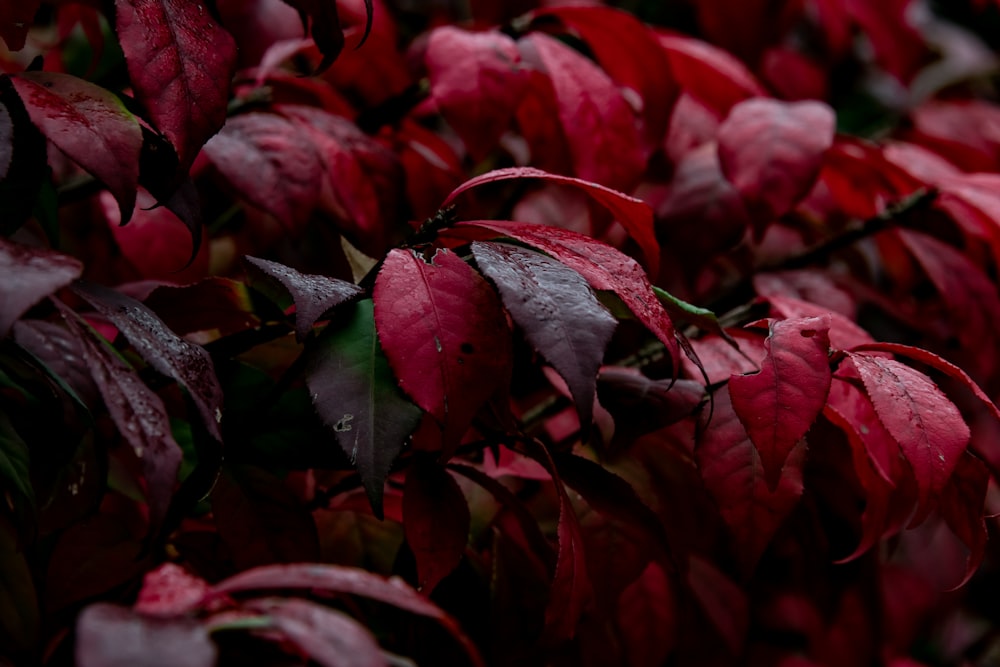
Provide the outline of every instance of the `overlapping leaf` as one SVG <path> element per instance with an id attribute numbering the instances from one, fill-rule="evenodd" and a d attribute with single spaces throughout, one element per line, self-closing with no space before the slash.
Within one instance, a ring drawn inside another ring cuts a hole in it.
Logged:
<path id="1" fill-rule="evenodd" d="M 319 72 L 328 69 L 340 53 L 345 45 L 345 40 L 337 10 L 335 0 L 284 0 L 287 4 L 298 10 L 303 22 L 304 28 L 310 22 L 306 19 L 311 19 L 311 35 L 320 51 L 323 55 L 323 59 L 318 68 Z M 366 21 L 364 32 L 358 45 L 359 47 L 371 32 L 374 12 L 372 0 L 364 0 L 366 15 Z"/>
<path id="2" fill-rule="evenodd" d="M 145 616 L 123 607 L 105 603 L 88 606 L 78 617 L 76 628 L 75 661 L 81 667 L 105 667 L 109 665 L 145 665 L 151 667 L 171 667 L 182 664 L 194 667 L 211 667 L 216 664 L 217 650 L 209 636 L 208 628 L 197 620 L 189 618 L 165 619 Z"/>
<path id="3" fill-rule="evenodd" d="M 731 54 L 700 40 L 676 34 L 659 34 L 659 41 L 668 56 L 673 74 L 684 90 L 702 102 L 720 116 L 724 116 L 736 104 L 751 97 L 766 96 L 766 92 L 746 66 Z"/>
<path id="4" fill-rule="evenodd" d="M 416 559 L 418 582 L 418 590 L 429 596 L 439 582 L 459 565 L 463 556 L 468 538 L 471 517 L 467 503 L 461 489 L 451 475 L 440 465 L 433 463 L 421 463 L 413 466 L 408 470 L 403 495 L 403 516 L 406 539 Z"/>
<path id="5" fill-rule="evenodd" d="M 508 244 L 475 242 L 472 249 L 477 265 L 497 287 L 503 303 L 530 343 L 561 375 L 572 393 L 583 425 L 591 424 L 597 374 L 617 322 L 596 298 L 581 275 L 562 263 L 543 254 Z"/>
<path id="6" fill-rule="evenodd" d="M 35 304 L 59 289 L 66 286 L 82 274 L 83 266 L 78 260 L 43 248 L 28 248 L 0 238 L 0 272 L 5 277 L 0 283 L 0 338 L 5 337 L 16 320 Z"/>

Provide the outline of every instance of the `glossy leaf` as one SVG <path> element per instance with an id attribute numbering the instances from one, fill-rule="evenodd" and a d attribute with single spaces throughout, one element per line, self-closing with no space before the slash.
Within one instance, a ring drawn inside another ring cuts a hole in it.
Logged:
<path id="1" fill-rule="evenodd" d="M 606 348 L 617 325 L 616 321 L 592 293 L 586 281 L 580 274 L 558 261 L 540 253 L 508 244 L 477 242 L 472 245 L 473 255 L 481 271 L 496 285 L 505 306 L 524 333 L 528 341 L 563 377 L 572 394 L 583 426 L 591 423 L 597 376 Z"/>
<path id="2" fill-rule="evenodd" d="M 268 260 L 251 257 L 245 257 L 246 261 L 264 275 L 280 283 L 291 296 L 296 306 L 295 321 L 296 338 L 302 342 L 318 320 L 335 306 L 355 298 L 362 293 L 362 289 L 349 282 L 321 275 L 303 274 L 285 265 Z"/>
<path id="3" fill-rule="evenodd" d="M 195 619 L 184 618 L 172 619 L 148 617 L 122 607 L 106 603 L 89 605 L 80 615 L 76 625 L 75 661 L 81 667 L 106 667 L 110 665 L 141 665 L 151 667 L 165 667 L 183 664 L 193 667 L 212 667 L 216 664 L 217 650 L 209 636 L 208 628 Z"/>
<path id="4" fill-rule="evenodd" d="M 76 259 L 47 249 L 22 246 L 0 237 L 0 271 L 5 277 L 0 283 L 0 338 L 5 337 L 13 325 L 29 308 L 79 277 L 83 270 L 82 264 Z"/>
<path id="5" fill-rule="evenodd" d="M 93 284 L 80 283 L 75 290 L 115 325 L 143 358 L 160 373 L 175 380 L 187 389 L 199 410 L 203 421 L 210 434 L 218 441 L 222 440 L 220 428 L 223 401 L 222 390 L 215 373 L 212 361 L 205 349 L 179 337 L 172 331 L 145 305 L 119 292 Z"/>
<path id="6" fill-rule="evenodd" d="M 408 469 L 403 494 L 403 517 L 406 540 L 416 559 L 418 588 L 424 595 L 430 595 L 439 582 L 458 566 L 464 554 L 469 532 L 471 517 L 465 497 L 453 477 L 442 467 L 435 463 L 419 463 Z"/>
<path id="7" fill-rule="evenodd" d="M 433 416 L 443 428 L 443 448 L 447 454 L 457 446 L 476 413 L 508 376 L 511 353 L 510 333 L 497 295 L 484 279 L 451 251 L 438 249 L 429 261 L 416 252 L 396 249 L 387 256 L 374 286 L 375 319 L 379 339 L 400 386 L 418 405 Z"/>
<path id="8" fill-rule="evenodd" d="M 441 206 L 446 208 L 461 194 L 477 186 L 503 180 L 526 178 L 538 178 L 550 183 L 566 185 L 581 189 L 597 202 L 609 210 L 642 249 L 650 275 L 657 276 L 659 269 L 660 249 L 654 231 L 652 211 L 646 203 L 640 200 L 595 183 L 550 173 L 530 167 L 520 167 L 495 170 L 468 180 L 450 193 Z"/>
<path id="9" fill-rule="evenodd" d="M 307 353 L 309 358 L 305 375 L 316 409 L 325 423 L 334 430 L 338 443 L 351 459 L 361 478 L 376 516 L 382 517 L 383 484 L 393 462 L 419 421 L 422 413 L 400 393 L 386 357 L 382 350 L 376 333 L 372 302 L 365 300 L 358 303 L 342 323 L 333 323 Z"/>
<path id="10" fill-rule="evenodd" d="M 771 322 L 769 338 L 764 342 L 766 355 L 757 374 L 731 376 L 728 387 L 733 407 L 760 456 L 764 477 L 770 490 L 777 488 L 785 461 L 813 423 L 825 404 L 831 383 L 831 373 L 828 360 L 830 323 L 828 316 Z"/>
<path id="11" fill-rule="evenodd" d="M 108 90 L 67 74 L 44 72 L 25 72 L 10 78 L 31 119 L 45 137 L 76 163 L 107 186 L 119 204 L 122 222 L 127 222 L 134 208 L 139 179 L 139 159 L 143 141 L 139 120 L 125 109 L 121 101 Z"/>
<path id="12" fill-rule="evenodd" d="M 182 170 L 186 170 L 206 141 L 222 127 L 226 119 L 230 83 L 236 64 L 236 46 L 232 37 L 218 24 L 204 5 L 178 0 L 115 0 L 116 31 L 124 53 L 131 83 L 138 101 L 145 107 L 154 125 L 173 144 Z"/>

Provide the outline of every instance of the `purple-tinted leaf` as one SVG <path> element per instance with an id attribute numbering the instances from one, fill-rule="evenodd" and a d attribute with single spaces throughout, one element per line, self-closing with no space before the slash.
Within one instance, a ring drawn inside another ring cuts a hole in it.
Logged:
<path id="1" fill-rule="evenodd" d="M 461 489 L 450 474 L 441 466 L 435 463 L 420 462 L 408 468 L 402 506 L 406 539 L 415 557 L 418 576 L 418 588 L 424 595 L 430 595 L 439 582 L 460 564 L 467 543 L 471 519 L 468 505 Z"/>
<path id="2" fill-rule="evenodd" d="M 160 397 L 142 382 L 137 373 L 103 343 L 95 339 L 96 335 L 78 321 L 78 316 L 64 306 L 60 306 L 64 319 L 73 333 L 81 342 L 84 357 L 109 413 L 126 442 L 131 446 L 135 455 L 141 462 L 150 512 L 150 524 L 155 529 L 164 517 L 172 495 L 183 454 L 171 432 L 169 416 Z"/>
<path id="3" fill-rule="evenodd" d="M 0 274 L 4 275 L 0 283 L 0 338 L 5 337 L 16 320 L 32 306 L 61 288 L 69 284 L 81 275 L 83 267 L 78 260 L 46 249 L 21 246 L 0 237 Z"/>
<path id="4" fill-rule="evenodd" d="M 337 10 L 336 3 L 332 0 L 283 0 L 298 11 L 303 23 L 303 28 L 307 27 L 308 19 L 311 19 L 311 35 L 317 47 L 323 55 L 323 60 L 317 69 L 317 73 L 326 70 L 333 63 L 344 47 L 345 40 Z M 364 43 L 372 29 L 374 9 L 372 0 L 364 0 L 366 15 L 366 20 L 364 32 L 358 44 L 358 48 Z"/>
<path id="5" fill-rule="evenodd" d="M 138 121 L 110 91 L 68 74 L 44 72 L 24 72 L 10 78 L 32 121 L 43 135 L 71 159 L 107 186 L 119 204 L 123 222 L 127 222 L 133 211 L 139 179 L 139 159 L 143 143 L 141 127 Z"/>
<path id="6" fill-rule="evenodd" d="M 0 181 L 4 180 L 7 176 L 13 160 L 14 146 L 14 128 L 11 116 L 6 106 L 0 103 Z"/>
<path id="7" fill-rule="evenodd" d="M 387 664 L 374 637 L 362 624 L 342 612 L 310 601 L 291 598 L 263 598 L 250 601 L 247 605 L 251 609 L 267 614 L 273 627 L 306 656 L 324 667 L 383 667 Z"/>
<path id="8" fill-rule="evenodd" d="M 420 420 L 421 411 L 401 394 L 377 337 L 371 299 L 358 302 L 349 318 L 343 324 L 333 323 L 306 353 L 309 357 L 305 377 L 315 408 L 325 423 L 334 430 L 338 442 L 358 471 L 376 516 L 382 517 L 382 499 L 384 482 L 393 461 Z"/>
<path id="9" fill-rule="evenodd" d="M 211 358 L 203 348 L 179 337 L 172 331 L 145 305 L 117 291 L 93 284 L 79 284 L 74 290 L 112 322 L 146 361 L 160 373 L 175 380 L 187 389 L 195 403 L 210 434 L 221 442 L 220 426 L 223 400 L 221 387 L 215 373 Z"/>
<path id="10" fill-rule="evenodd" d="M 77 620 L 75 654 L 76 664 L 80 667 L 176 667 L 181 664 L 187 667 L 215 667 L 217 651 L 209 636 L 208 628 L 196 619 L 147 617 L 120 606 L 98 602 L 86 608 Z"/>
<path id="11" fill-rule="evenodd" d="M 183 0 L 116 0 L 116 30 L 125 56 L 131 82 L 137 98 L 146 108 L 153 123 L 170 141 L 177 153 L 182 171 L 186 171 L 205 142 L 222 127 L 226 117 L 230 83 L 236 63 L 236 45 L 230 34 L 220 27 L 204 4 Z"/>
<path id="12" fill-rule="evenodd" d="M 769 489 L 774 490 L 778 485 L 786 459 L 814 422 L 825 404 L 831 383 L 831 373 L 828 362 L 830 321 L 828 316 L 771 322 L 769 338 L 764 343 L 766 354 L 758 373 L 732 376 L 728 385 L 733 407 L 760 455 L 763 472 Z"/>
<path id="13" fill-rule="evenodd" d="M 534 251 L 503 243 L 474 242 L 472 248 L 477 265 L 496 286 L 504 304 L 530 344 L 556 369 L 566 382 L 575 401 L 581 422 L 585 426 L 591 424 L 597 374 L 617 322 L 596 298 L 584 278 L 576 271 L 555 259 Z"/>
<path id="14" fill-rule="evenodd" d="M 299 341 L 303 340 L 318 320 L 332 308 L 361 294 L 363 290 L 350 282 L 319 275 L 303 274 L 280 263 L 247 256 L 246 261 L 265 275 L 279 282 L 292 297 L 296 307 L 296 336 Z"/>
<path id="15" fill-rule="evenodd" d="M 418 405 L 433 416 L 443 428 L 443 447 L 447 455 L 457 446 L 477 412 L 509 375 L 511 359 L 511 339 L 508 325 L 496 293 L 482 277 L 451 251 L 440 249 L 428 262 L 417 252 L 395 249 L 386 258 L 374 287 L 375 319 L 379 339 L 400 386 Z"/>
<path id="16" fill-rule="evenodd" d="M 601 369 L 598 377 L 597 390 L 601 404 L 615 419 L 615 439 L 630 442 L 637 436 L 652 432 L 692 415 L 705 397 L 705 387 L 699 382 L 683 379 L 672 381 L 668 379 L 654 380 L 644 375 L 637 369 L 610 366 Z"/>
<path id="17" fill-rule="evenodd" d="M 20 320 L 14 324 L 12 331 L 14 338 L 20 346 L 27 350 L 73 390 L 84 404 L 88 405 L 97 400 L 98 392 L 84 360 L 80 340 L 64 327 L 52 322 L 41 320 Z"/>

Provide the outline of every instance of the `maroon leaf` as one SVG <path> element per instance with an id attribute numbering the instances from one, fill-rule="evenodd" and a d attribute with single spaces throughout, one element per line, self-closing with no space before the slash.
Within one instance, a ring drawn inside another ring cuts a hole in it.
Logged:
<path id="1" fill-rule="evenodd" d="M 749 604 L 745 592 L 708 560 L 692 554 L 689 559 L 687 577 L 687 583 L 697 602 L 720 634 L 731 654 L 739 656 L 747 637 L 749 618 Z"/>
<path id="2" fill-rule="evenodd" d="M 638 369 L 608 366 L 601 369 L 598 378 L 597 389 L 601 404 L 615 419 L 615 439 L 630 443 L 638 436 L 655 431 L 692 415 L 705 397 L 705 388 L 701 383 L 683 379 L 672 381 L 668 379 L 654 380 L 642 374 Z"/>
<path id="3" fill-rule="evenodd" d="M 184 618 L 174 619 L 147 617 L 120 606 L 104 603 L 89 605 L 77 619 L 75 655 L 76 664 L 82 667 L 102 667 L 132 665 L 147 667 L 175 667 L 179 665 L 194 667 L 215 667 L 217 651 L 209 636 L 208 628 L 197 620 Z"/>
<path id="4" fill-rule="evenodd" d="M 396 249 L 387 256 L 374 286 L 375 319 L 379 340 L 403 390 L 440 423 L 443 429 L 443 447 L 447 453 L 457 446 L 477 411 L 503 382 L 509 373 L 511 342 L 508 326 L 496 294 L 481 276 L 449 250 L 437 250 L 429 262 L 416 252 Z"/>
<path id="5" fill-rule="evenodd" d="M 230 34 L 221 28 L 204 5 L 183 0 L 116 0 L 116 30 L 125 56 L 131 82 L 138 100 L 146 108 L 153 123 L 170 141 L 177 153 L 182 171 L 188 168 L 204 143 L 223 126 L 226 118 L 230 84 L 236 61 L 236 45 Z"/>
<path id="6" fill-rule="evenodd" d="M 323 164 L 314 140 L 293 121 L 273 114 L 253 112 L 230 118 L 221 132 L 205 144 L 203 153 L 238 195 L 254 206 L 271 214 L 284 226 L 294 233 L 303 227 L 317 205 L 320 193 L 320 176 L 323 172 Z"/>
<path id="7" fill-rule="evenodd" d="M 384 667 L 387 663 L 374 637 L 362 624 L 342 612 L 310 601 L 291 598 L 263 598 L 250 601 L 247 606 L 254 610 L 267 614 L 272 626 L 305 655 L 324 667 Z"/>
<path id="8" fill-rule="evenodd" d="M 303 274 L 280 263 L 247 256 L 246 261 L 265 275 L 281 283 L 291 296 L 296 306 L 295 321 L 296 338 L 302 342 L 317 321 L 332 308 L 361 294 L 363 290 L 359 287 L 346 281 L 319 275 Z"/>
<path id="9" fill-rule="evenodd" d="M 679 620 L 673 585 L 661 567 L 655 563 L 650 563 L 639 577 L 621 593 L 615 607 L 615 622 L 619 635 L 623 638 L 628 667 L 658 667 L 665 664 L 674 647 Z"/>
<path id="10" fill-rule="evenodd" d="M 635 114 L 616 85 L 596 64 L 562 42 L 541 33 L 533 33 L 518 44 L 527 58 L 531 48 L 550 78 L 554 89 L 558 115 L 569 146 L 575 174 L 580 178 L 620 190 L 631 191 L 636 186 L 645 166 L 645 158 Z"/>
<path id="11" fill-rule="evenodd" d="M 19 51 L 24 47 L 28 31 L 41 4 L 41 0 L 26 0 L 22 2 L 6 2 L 0 3 L 0 36 L 4 41 L 10 51 Z"/>
<path id="12" fill-rule="evenodd" d="M 572 186 L 583 190 L 597 202 L 609 210 L 637 243 L 643 252 L 650 275 L 657 276 L 659 269 L 660 248 L 655 235 L 652 210 L 645 202 L 604 186 L 579 179 L 553 174 L 529 167 L 495 170 L 469 180 L 451 192 L 442 204 L 442 208 L 448 206 L 462 193 L 477 186 L 497 181 L 520 178 L 537 178 L 553 183 Z"/>
<path id="13" fill-rule="evenodd" d="M 540 253 L 508 244 L 476 242 L 471 247 L 477 264 L 483 272 L 497 287 L 504 304 L 514 320 L 523 330 L 528 341 L 559 373 L 566 382 L 575 401 L 582 426 L 591 424 L 597 374 L 617 322 L 596 298 L 581 275 L 560 262 Z"/>
<path id="14" fill-rule="evenodd" d="M 959 460 L 952 477 L 942 493 L 939 505 L 939 511 L 949 527 L 966 546 L 969 552 L 965 574 L 955 588 L 963 586 L 977 570 L 985 554 L 987 539 L 987 529 L 983 514 L 990 478 L 990 473 L 980 460 L 966 451 Z"/>
<path id="15" fill-rule="evenodd" d="M 487 229 L 517 240 L 550 254 L 567 266 L 578 272 L 596 289 L 614 292 L 632 312 L 668 349 L 675 360 L 679 357 L 673 324 L 653 290 L 646 275 L 636 261 L 610 246 L 584 235 L 554 227 L 507 221 L 476 221 L 459 223 L 453 230 L 477 227 Z"/>
<path id="16" fill-rule="evenodd" d="M 702 431 L 696 450 L 696 456 L 702 477 L 709 492 L 715 500 L 733 539 L 734 551 L 744 573 L 749 575 L 779 528 L 795 506 L 803 492 L 803 466 L 805 455 L 804 443 L 795 444 L 784 463 L 776 486 L 772 490 L 765 481 L 764 468 L 759 453 L 753 445 L 726 392 L 720 391 L 715 394 L 711 420 Z"/>
<path id="17" fill-rule="evenodd" d="M 222 438 L 219 426 L 222 418 L 222 391 L 210 357 L 204 348 L 180 338 L 172 331 L 145 305 L 119 292 L 93 284 L 80 284 L 74 289 L 115 325 L 143 358 L 160 373 L 175 380 L 187 389 L 201 414 L 203 422 L 212 436 L 221 442 Z"/>
<path id="18" fill-rule="evenodd" d="M 921 507 L 942 491 L 966 448 L 970 438 L 970 431 L 959 411 L 926 375 L 896 361 L 853 351 L 850 356 L 871 400 L 879 419 L 896 440 L 913 470 L 918 489 Z"/>
<path id="19" fill-rule="evenodd" d="M 509 126 L 519 103 L 526 80 L 520 65 L 520 54 L 513 40 L 499 31 L 473 33 L 450 26 L 443 26 L 430 33 L 424 58 L 430 83 L 430 97 L 442 115 L 463 141 L 470 155 L 477 161 L 485 159 L 496 147 L 499 139 Z"/>
<path id="20" fill-rule="evenodd" d="M 32 121 L 49 140 L 72 160 L 107 186 L 118 202 L 123 222 L 127 222 L 134 208 L 139 178 L 139 159 L 143 141 L 139 121 L 125 109 L 121 101 L 106 89 L 66 74 L 43 72 L 25 72 L 10 78 Z"/>
<path id="21" fill-rule="evenodd" d="M 765 223 L 790 211 L 810 190 L 818 177 L 824 153 L 832 145 L 835 129 L 835 115 L 825 103 L 812 101 L 791 103 L 761 98 L 748 100 L 734 106 L 718 131 L 719 154 L 722 171 L 743 197 L 756 222 Z"/>
<path id="22" fill-rule="evenodd" d="M 838 381 L 832 383 L 827 404 L 824 408 L 824 414 L 849 435 L 853 433 L 857 441 L 863 445 L 863 449 L 875 471 L 890 485 L 895 485 L 900 475 L 899 459 L 901 454 L 898 443 L 882 424 L 870 400 L 863 390 L 854 384 L 851 379 L 857 378 L 857 371 L 852 361 L 848 360 L 839 367 L 835 377 Z"/>
<path id="23" fill-rule="evenodd" d="M 0 273 L 5 277 L 0 283 L 0 338 L 5 337 L 15 322 L 31 307 L 46 297 L 69 284 L 81 275 L 83 267 L 79 260 L 42 248 L 31 248 L 15 244 L 0 237 Z"/>
<path id="24" fill-rule="evenodd" d="M 343 49 L 345 40 L 337 10 L 336 3 L 332 0 L 283 0 L 289 5 L 298 10 L 305 28 L 307 19 L 311 19 L 311 35 L 323 56 L 323 60 L 317 69 L 317 73 L 328 69 Z M 373 13 L 373 0 L 365 0 L 366 20 L 364 32 L 359 42 L 359 47 L 363 44 L 372 29 Z"/>
<path id="25" fill-rule="evenodd" d="M 786 460 L 797 444 L 805 435 L 825 404 L 831 383 L 831 373 L 828 362 L 830 321 L 828 316 L 771 322 L 769 336 L 765 343 L 766 356 L 761 363 L 761 370 L 757 374 L 732 376 L 728 385 L 733 407 L 760 455 L 764 477 L 770 490 L 777 488 Z"/>
<path id="26" fill-rule="evenodd" d="M 766 92 L 743 63 L 727 52 L 697 39 L 675 34 L 660 34 L 658 40 L 667 53 L 673 74 L 683 89 L 722 117 L 736 104 L 750 97 L 766 96 Z"/>
<path id="27" fill-rule="evenodd" d="M 7 178 L 14 156 L 14 125 L 10 113 L 5 105 L 0 102 L 0 182 Z"/>
<path id="28" fill-rule="evenodd" d="M 429 596 L 439 582 L 459 565 L 463 556 L 468 538 L 471 518 L 467 503 L 461 489 L 450 474 L 442 466 L 432 463 L 417 463 L 408 470 L 403 495 L 403 516 L 406 539 L 415 557 L 418 577 L 418 590 Z"/>
<path id="29" fill-rule="evenodd" d="M 198 609 L 210 589 L 206 581 L 190 574 L 177 564 L 165 563 L 156 569 L 147 573 L 143 579 L 143 586 L 133 607 L 134 611 L 151 616 L 178 616 Z"/>

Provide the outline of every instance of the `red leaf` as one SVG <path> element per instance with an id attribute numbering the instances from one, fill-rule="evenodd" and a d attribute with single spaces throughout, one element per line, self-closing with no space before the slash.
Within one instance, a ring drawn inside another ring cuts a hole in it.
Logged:
<path id="1" fill-rule="evenodd" d="M 415 556 L 418 579 L 418 590 L 429 596 L 440 581 L 454 570 L 461 562 L 468 538 L 471 518 L 464 494 L 452 476 L 440 465 L 433 463 L 417 463 L 408 470 L 403 495 L 403 515 L 406 540 Z"/>
<path id="2" fill-rule="evenodd" d="M 810 190 L 818 177 L 825 151 L 832 145 L 835 129 L 835 115 L 825 103 L 811 101 L 790 103 L 767 99 L 751 99 L 735 105 L 719 129 L 718 135 L 720 164 L 724 174 L 740 193 L 757 223 L 766 223 L 790 211 Z"/>
<path id="3" fill-rule="evenodd" d="M 665 664 L 674 647 L 679 621 L 673 586 L 661 567 L 655 563 L 650 563 L 639 577 L 622 592 L 615 606 L 615 624 L 623 641 L 628 667 L 659 667 Z"/>
<path id="4" fill-rule="evenodd" d="M 827 316 L 830 321 L 829 337 L 832 348 L 838 350 L 846 350 L 855 346 L 873 342 L 873 338 L 853 320 L 820 305 L 788 296 L 783 296 L 776 294 L 765 295 L 770 304 L 772 314 L 784 319 L 789 319 Z M 755 279 L 760 277 L 760 273 Z"/>
<path id="5" fill-rule="evenodd" d="M 645 168 L 645 155 L 642 147 L 635 114 L 615 84 L 598 66 L 578 52 L 553 38 L 540 33 L 533 33 L 519 43 L 525 58 L 536 55 L 550 78 L 555 92 L 557 111 L 569 148 L 576 176 L 616 189 L 628 191 L 633 190 Z"/>
<path id="6" fill-rule="evenodd" d="M 803 492 L 803 467 L 806 450 L 803 442 L 794 445 L 783 466 L 776 486 L 772 490 L 765 480 L 761 458 L 751 441 L 726 392 L 715 393 L 711 420 L 702 431 L 695 453 L 699 468 L 707 489 L 715 500 L 733 539 L 735 553 L 745 575 L 751 573 L 777 531 L 794 508 Z"/>
<path id="7" fill-rule="evenodd" d="M 443 26 L 431 32 L 424 57 L 430 83 L 430 97 L 442 115 L 463 141 L 469 154 L 478 162 L 484 159 L 496 148 L 498 140 L 509 127 L 521 98 L 526 79 L 520 64 L 520 54 L 512 38 L 497 31 L 473 33 L 450 26 Z"/>
<path id="8" fill-rule="evenodd" d="M 496 285 L 505 306 L 524 333 L 528 341 L 559 373 L 567 383 L 584 427 L 591 424 L 597 374 L 617 322 L 597 299 L 581 275 L 558 261 L 540 253 L 508 244 L 476 242 L 472 245 L 473 255 L 481 271 Z"/>
<path id="9" fill-rule="evenodd" d="M 969 551 L 965 576 L 954 588 L 963 587 L 977 570 L 985 554 L 987 539 L 987 529 L 983 514 L 990 478 L 990 473 L 980 460 L 966 451 L 959 460 L 952 477 L 942 493 L 939 504 L 939 511 L 949 527 L 966 546 Z"/>
<path id="10" fill-rule="evenodd" d="M 143 616 L 123 607 L 105 603 L 89 605 L 79 616 L 76 626 L 75 661 L 81 667 L 107 667 L 113 665 L 141 665 L 145 667 L 175 667 L 179 665 L 194 667 L 215 667 L 217 653 L 206 626 L 194 619 L 166 619 Z"/>
<path id="11" fill-rule="evenodd" d="M 745 593 L 723 573 L 709 561 L 699 556 L 691 555 L 688 562 L 687 583 L 696 601 L 708 617 L 720 634 L 731 654 L 735 656 L 740 655 L 747 636 L 749 621 L 749 605 Z"/>
<path id="12" fill-rule="evenodd" d="M 522 242 L 550 254 L 567 266 L 584 276 L 594 289 L 614 292 L 643 324 L 666 346 L 675 360 L 679 357 L 677 342 L 674 337 L 674 327 L 668 315 L 653 291 L 648 279 L 636 261 L 610 246 L 586 236 L 560 228 L 507 221 L 476 221 L 460 223 L 454 227 L 455 231 L 477 227 L 487 229 Z"/>
<path id="13" fill-rule="evenodd" d="M 835 376 L 838 381 L 832 383 L 827 404 L 824 408 L 824 414 L 836 413 L 831 420 L 849 435 L 854 434 L 861 445 L 873 468 L 889 484 L 895 486 L 902 474 L 899 463 L 900 451 L 898 443 L 882 424 L 870 400 L 863 390 L 850 381 L 857 378 L 857 372 L 852 360 L 841 364 Z"/>
<path id="14" fill-rule="evenodd" d="M 304 274 L 277 262 L 246 256 L 246 261 L 262 273 L 281 284 L 292 297 L 296 307 L 295 320 L 296 337 L 300 342 L 304 340 L 315 324 L 323 315 L 336 306 L 360 295 L 363 290 L 359 287 L 346 281 L 320 275 Z"/>
<path id="15" fill-rule="evenodd" d="M 81 275 L 83 267 L 79 260 L 42 248 L 31 248 L 15 244 L 0 237 L 0 272 L 4 277 L 0 284 L 0 338 L 5 337 L 15 322 L 35 304 L 70 283 Z"/>
<path id="16" fill-rule="evenodd" d="M 21 2 L 6 2 L 0 3 L 0 36 L 10 51 L 19 51 L 24 47 L 27 35 L 41 4 L 41 0 L 25 0 Z"/>
<path id="17" fill-rule="evenodd" d="M 776 489 L 786 460 L 796 445 L 805 435 L 825 404 L 831 383 L 831 373 L 828 360 L 830 319 L 826 316 L 771 322 L 769 338 L 764 343 L 766 355 L 761 364 L 761 372 L 750 375 L 735 375 L 730 378 L 729 389 L 734 409 L 759 453 L 765 479 L 770 490 Z"/>
<path id="18" fill-rule="evenodd" d="M 10 78 L 32 121 L 49 140 L 72 160 L 107 186 L 119 203 L 123 222 L 127 222 L 133 211 L 139 179 L 139 159 L 143 141 L 139 121 L 127 111 L 120 100 L 108 90 L 69 75 L 45 72 L 24 72 Z"/>
<path id="19" fill-rule="evenodd" d="M 263 598 L 250 601 L 246 605 L 251 609 L 266 614 L 273 627 L 306 656 L 324 667 L 384 667 L 387 663 L 375 639 L 366 627 L 343 612 L 306 600 L 291 598 Z"/>
<path id="20" fill-rule="evenodd" d="M 337 10 L 336 3 L 332 0 L 285 0 L 286 3 L 298 10 L 305 26 L 307 17 L 311 19 L 312 28 L 310 34 L 324 57 L 316 72 L 321 72 L 329 68 L 343 49 L 345 40 Z M 372 29 L 373 19 L 373 0 L 364 0 L 366 12 L 366 21 L 363 34 L 357 46 L 360 47 L 365 41 Z"/>
<path id="21" fill-rule="evenodd" d="M 659 34 L 658 39 L 668 56 L 674 77 L 685 91 L 704 103 L 717 113 L 724 115 L 737 103 L 751 97 L 765 97 L 767 93 L 744 64 L 727 52 L 697 39 L 675 34 Z"/>
<path id="22" fill-rule="evenodd" d="M 657 275 L 659 268 L 660 248 L 655 235 L 652 209 L 646 203 L 639 199 L 631 197 L 601 185 L 574 178 L 553 174 L 529 167 L 498 169 L 468 180 L 449 194 L 441 206 L 446 208 L 462 193 L 482 184 L 517 178 L 538 178 L 549 182 L 576 187 L 584 191 L 597 202 L 609 210 L 637 243 L 642 250 L 651 275 Z"/>
<path id="23" fill-rule="evenodd" d="M 145 615 L 166 617 L 183 615 L 199 608 L 210 588 L 206 581 L 187 572 L 181 567 L 172 563 L 166 563 L 144 575 L 142 588 L 132 610 Z"/>
<path id="24" fill-rule="evenodd" d="M 201 414 L 203 422 L 211 435 L 221 442 L 222 438 L 219 426 L 222 418 L 222 391 L 209 354 L 201 347 L 179 337 L 172 331 L 145 305 L 119 292 L 93 284 L 79 284 L 74 289 L 117 327 L 142 357 L 160 373 L 175 380 L 187 389 Z"/>
<path id="25" fill-rule="evenodd" d="M 925 507 L 929 500 L 940 493 L 950 478 L 970 439 L 969 429 L 959 411 L 927 376 L 896 361 L 853 351 L 850 355 L 881 422 L 896 440 L 912 468 L 916 479 L 921 507 Z"/>
<path id="26" fill-rule="evenodd" d="M 128 67 L 130 79 L 138 101 L 146 108 L 153 123 L 170 141 L 177 153 L 182 171 L 186 171 L 205 142 L 223 126 L 226 116 L 230 85 L 236 62 L 236 45 L 231 35 L 219 26 L 204 5 L 183 0 L 116 0 L 116 30 Z"/>

